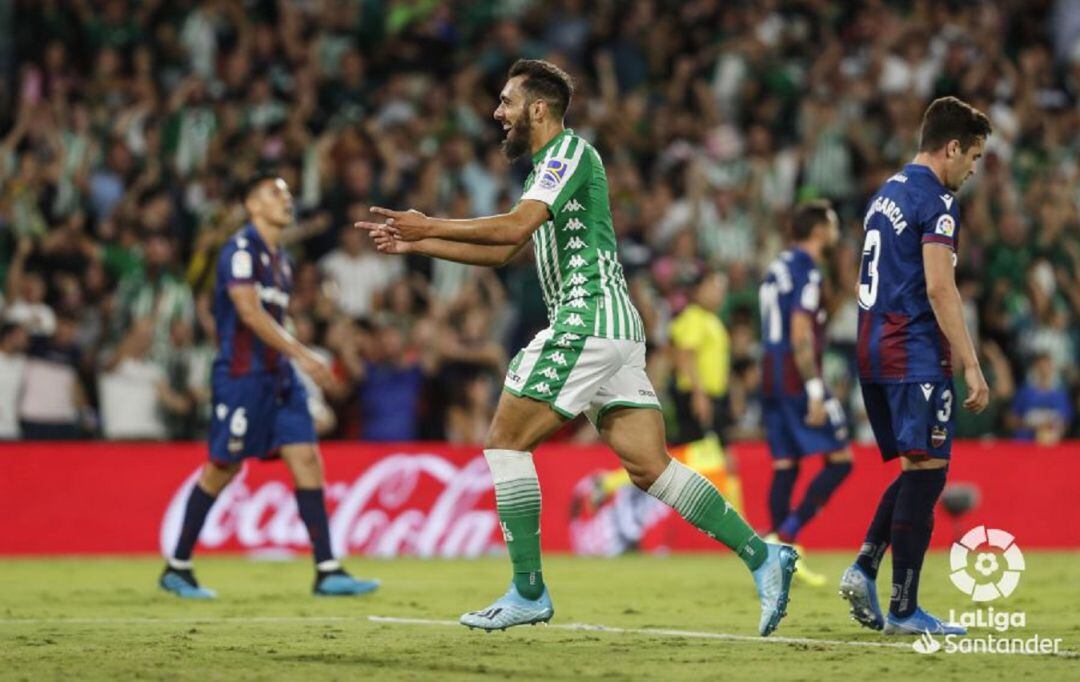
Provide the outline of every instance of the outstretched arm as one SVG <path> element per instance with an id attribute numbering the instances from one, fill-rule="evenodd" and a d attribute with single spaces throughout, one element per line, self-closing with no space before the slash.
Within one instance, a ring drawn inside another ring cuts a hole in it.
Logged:
<path id="1" fill-rule="evenodd" d="M 355 223 L 356 228 L 371 230 L 385 230 L 399 241 L 414 242 L 431 238 L 454 242 L 485 245 L 517 246 L 526 241 L 533 232 L 550 218 L 549 207 L 541 201 L 523 200 L 508 213 L 493 216 L 465 219 L 453 219 L 431 218 L 416 210 L 396 211 L 374 206 L 370 212 L 385 218 L 383 223 L 363 221 Z"/>
<path id="2" fill-rule="evenodd" d="M 375 229 L 370 233 L 379 252 L 389 254 L 403 254 L 414 253 L 460 263 L 491 267 L 500 267 L 513 259 L 528 242 L 527 238 L 520 243 L 509 245 L 489 245 L 473 244 L 434 238 L 427 238 L 417 241 L 406 242 L 396 238 L 386 229 Z"/>

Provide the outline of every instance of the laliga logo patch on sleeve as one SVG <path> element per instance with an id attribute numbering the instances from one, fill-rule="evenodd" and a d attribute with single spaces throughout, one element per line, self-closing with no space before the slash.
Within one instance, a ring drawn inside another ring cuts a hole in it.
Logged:
<path id="1" fill-rule="evenodd" d="M 540 186 L 546 189 L 552 189 L 558 185 L 562 180 L 567 170 L 567 165 L 565 161 L 558 159 L 550 159 L 547 163 L 541 174 L 539 182 Z"/>
<path id="2" fill-rule="evenodd" d="M 238 250 L 233 255 L 231 261 L 231 268 L 233 277 L 239 279 L 247 279 L 251 277 L 253 272 L 253 265 L 251 255 L 248 251 Z"/>
<path id="3" fill-rule="evenodd" d="M 935 229 L 935 233 L 941 235 L 952 238 L 955 231 L 955 221 L 950 214 L 943 214 L 938 218 Z"/>

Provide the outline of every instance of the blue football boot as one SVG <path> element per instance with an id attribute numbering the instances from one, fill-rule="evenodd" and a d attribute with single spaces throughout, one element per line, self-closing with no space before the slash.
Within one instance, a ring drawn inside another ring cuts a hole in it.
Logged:
<path id="1" fill-rule="evenodd" d="M 882 630 L 885 624 L 876 591 L 876 583 L 858 565 L 854 564 L 843 573 L 840 583 L 839 594 L 850 604 L 852 618 L 864 626 L 874 630 Z"/>
<path id="2" fill-rule="evenodd" d="M 934 635 L 967 635 L 967 629 L 961 625 L 944 622 L 926 612 L 921 608 L 917 608 L 912 614 L 905 618 L 898 618 L 889 612 L 884 627 L 884 635 L 904 635 L 915 636 L 927 633 Z"/>
<path id="3" fill-rule="evenodd" d="M 483 610 L 465 613 L 460 617 L 459 622 L 470 629 L 477 628 L 487 631 L 501 630 L 520 625 L 534 625 L 538 623 L 547 623 L 554 615 L 553 605 L 547 587 L 537 600 L 529 600 L 520 595 L 513 583 L 509 590 L 499 599 Z"/>
<path id="4" fill-rule="evenodd" d="M 159 579 L 159 584 L 161 588 L 181 598 L 207 600 L 216 598 L 216 592 L 200 586 L 195 578 L 191 569 L 178 569 L 167 565 Z"/>
<path id="5" fill-rule="evenodd" d="M 342 569 L 337 569 L 330 571 L 321 571 L 317 573 L 313 591 L 315 595 L 324 596 L 352 596 L 370 593 L 378 589 L 381 583 L 376 579 L 358 579 L 352 576 Z"/>
<path id="6" fill-rule="evenodd" d="M 774 632 L 781 620 L 786 615 L 792 578 L 796 570 L 796 563 L 799 557 L 795 549 L 787 545 L 767 543 L 767 560 L 752 574 L 760 600 L 761 608 L 761 617 L 759 623 L 759 634 L 764 637 Z"/>

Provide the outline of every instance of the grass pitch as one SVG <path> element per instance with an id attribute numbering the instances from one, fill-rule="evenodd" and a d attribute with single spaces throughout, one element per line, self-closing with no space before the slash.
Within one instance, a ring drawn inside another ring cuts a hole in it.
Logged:
<path id="1" fill-rule="evenodd" d="M 363 598 L 336 599 L 311 597 L 311 567 L 307 561 L 274 563 L 208 558 L 198 561 L 200 580 L 219 591 L 219 600 L 207 603 L 180 601 L 156 588 L 159 559 L 0 560 L 0 676 L 4 679 L 308 679 L 441 680 L 490 679 L 810 680 L 931 675 L 938 679 L 995 679 L 1080 680 L 1080 554 L 1027 552 L 1027 570 L 1015 594 L 995 609 L 1026 612 L 1027 627 L 1015 636 L 1061 637 L 1064 656 L 919 653 L 851 622 L 834 586 L 851 555 L 811 553 L 812 568 L 829 574 L 829 587 L 815 590 L 796 583 L 788 616 L 772 641 L 756 640 L 758 609 L 752 583 L 741 562 L 730 555 L 639 556 L 608 560 L 552 556 L 545 559 L 545 574 L 557 611 L 551 627 L 537 626 L 487 634 L 450 624 L 462 611 L 482 608 L 506 588 L 509 566 L 504 557 L 472 561 L 347 561 L 354 574 L 383 578 L 381 591 Z M 947 580 L 947 556 L 937 553 L 928 557 L 922 580 L 922 602 L 940 616 L 972 606 Z M 577 630 L 566 627 L 577 622 L 621 630 Z M 390 622 L 371 619 L 378 616 L 435 622 Z"/>

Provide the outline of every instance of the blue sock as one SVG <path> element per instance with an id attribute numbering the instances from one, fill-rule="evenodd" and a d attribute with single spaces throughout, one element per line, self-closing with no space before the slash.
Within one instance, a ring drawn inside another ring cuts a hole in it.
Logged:
<path id="1" fill-rule="evenodd" d="M 849 462 L 826 462 L 825 466 L 819 472 L 812 481 L 805 494 L 801 503 L 788 517 L 780 527 L 779 532 L 780 539 L 786 542 L 794 542 L 797 533 L 818 513 L 835 491 L 850 473 L 853 465 Z"/>
<path id="2" fill-rule="evenodd" d="M 902 478 L 898 476 L 885 490 L 882 495 L 855 562 L 871 579 L 876 579 L 880 563 L 890 543 L 892 519 L 898 492 Z"/>
<path id="3" fill-rule="evenodd" d="M 900 618 L 907 618 L 916 610 L 918 603 L 919 574 L 932 532 L 934 507 L 944 487 L 946 479 L 946 468 L 927 470 L 915 470 L 902 472 L 892 521 L 891 532 L 893 563 L 893 582 L 890 603 L 890 614 Z"/>
<path id="4" fill-rule="evenodd" d="M 181 531 L 172 558 L 182 562 L 190 561 L 195 546 L 206 518 L 216 498 L 204 490 L 196 483 L 189 495 L 186 505 Z"/>
<path id="5" fill-rule="evenodd" d="M 316 489 L 297 489 L 295 493 L 299 514 L 308 532 L 313 549 L 315 562 L 319 564 L 335 560 L 331 549 L 329 527 L 324 498 L 323 488 Z"/>
<path id="6" fill-rule="evenodd" d="M 769 494 L 769 506 L 773 532 L 779 532 L 781 525 L 789 515 L 792 492 L 797 479 L 799 470 L 796 462 L 791 468 L 783 469 L 774 469 Z"/>

